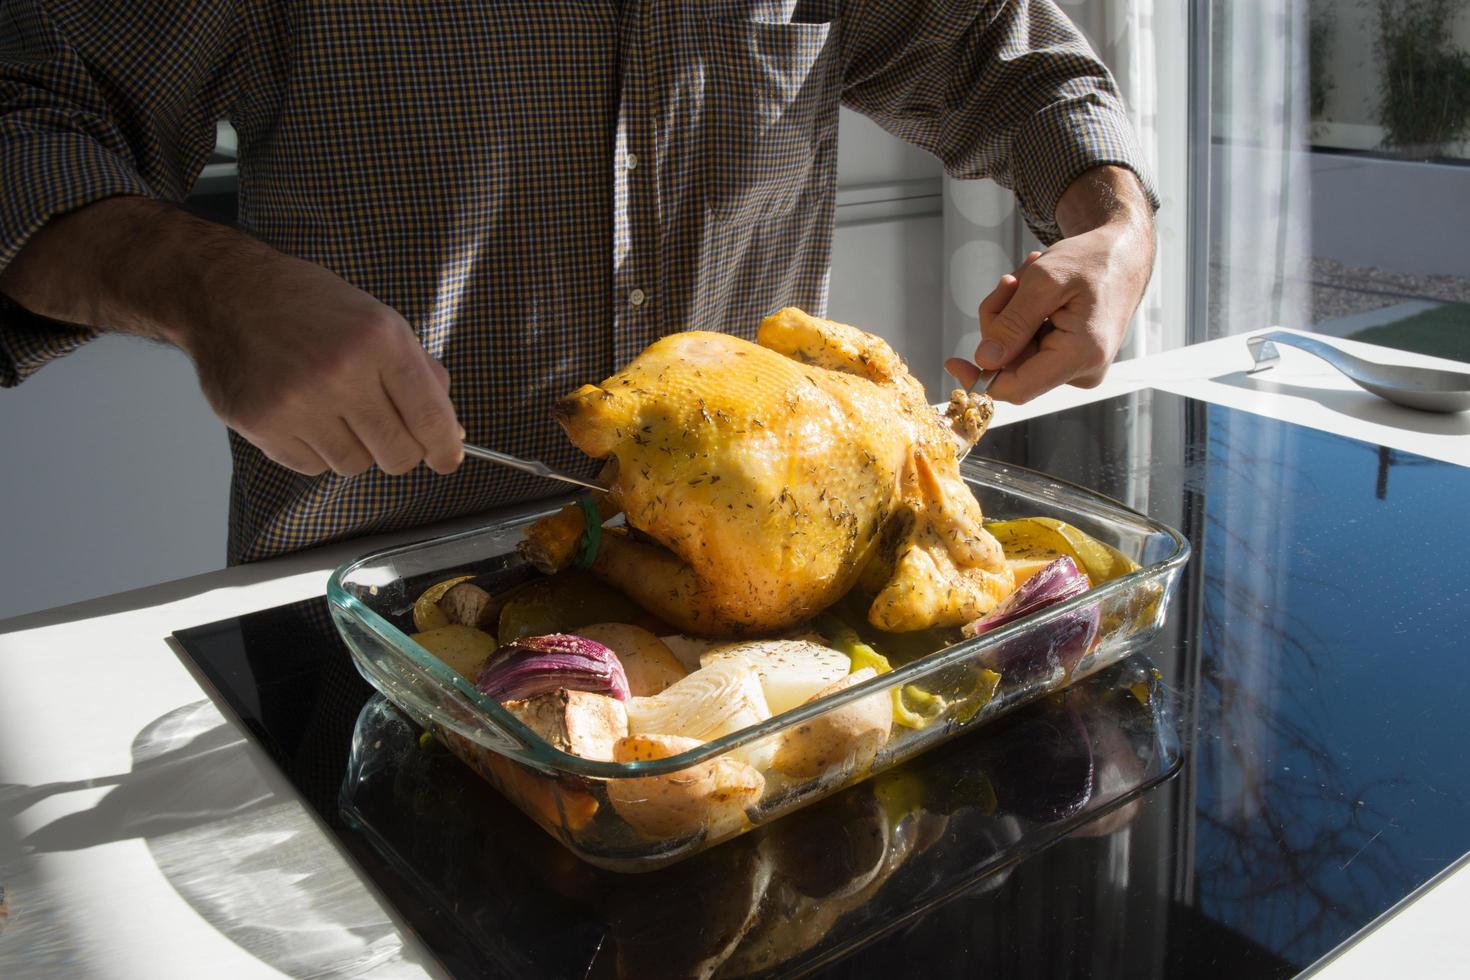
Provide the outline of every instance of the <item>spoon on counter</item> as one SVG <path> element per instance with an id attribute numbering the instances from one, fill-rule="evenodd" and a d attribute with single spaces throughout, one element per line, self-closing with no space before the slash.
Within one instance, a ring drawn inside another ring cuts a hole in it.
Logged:
<path id="1" fill-rule="evenodd" d="M 1470 410 L 1470 374 L 1420 367 L 1387 365 L 1357 357 L 1315 339 L 1284 331 L 1273 331 L 1246 339 L 1255 364 L 1251 374 L 1270 368 L 1278 363 L 1280 355 L 1274 344 L 1284 344 L 1298 348 L 1321 358 L 1362 388 L 1391 402 L 1421 411 L 1448 413 Z"/>

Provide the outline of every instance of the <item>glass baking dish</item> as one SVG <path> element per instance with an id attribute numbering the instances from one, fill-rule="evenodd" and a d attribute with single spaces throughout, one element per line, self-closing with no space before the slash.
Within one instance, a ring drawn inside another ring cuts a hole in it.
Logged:
<path id="1" fill-rule="evenodd" d="M 1021 705 L 1117 662 L 1159 631 L 1190 546 L 1178 532 L 1104 496 L 1024 468 L 972 457 L 961 468 L 989 521 L 1041 516 L 1065 521 L 1132 560 L 1139 568 L 1000 628 L 896 665 L 891 671 L 668 758 L 623 763 L 589 760 L 557 750 L 410 638 L 412 605 L 425 588 L 450 576 L 473 574 L 493 592 L 538 576 L 514 551 L 526 525 L 565 502 L 553 499 L 543 509 L 517 512 L 473 530 L 378 552 L 339 567 L 327 585 L 332 614 L 360 672 L 371 684 L 581 859 L 614 871 L 647 871 L 673 863 L 856 783 Z M 649 823 L 629 807 L 667 805 L 663 792 L 707 785 L 725 757 L 749 760 L 759 749 L 815 725 L 866 698 L 895 696 L 900 690 L 904 699 L 942 706 L 918 728 L 896 724 L 876 755 L 837 757 L 816 776 L 798 780 L 769 770 L 759 797 L 743 808 L 713 807 L 691 826 L 649 833 Z M 1068 673 L 1059 648 L 1076 640 L 1075 621 L 1096 615 L 1100 626 L 1089 648 Z M 612 780 L 642 780 L 612 788 Z"/>
<path id="2" fill-rule="evenodd" d="M 437 745 L 422 745 L 422 730 L 379 695 L 370 699 L 359 714 L 339 798 L 339 813 L 391 869 L 392 893 L 410 896 L 414 915 L 443 926 L 438 951 L 455 976 L 664 980 L 695 977 L 802 978 L 889 935 L 944 934 L 942 909 L 1003 887 L 1013 868 L 1068 836 L 1128 840 L 1131 822 L 1144 813 L 1140 797 L 1179 769 L 1182 754 L 1175 711 L 1182 692 L 1169 688 L 1145 653 L 1139 653 L 961 738 L 661 872 L 633 875 L 609 872 L 578 860 L 516 812 L 510 803 Z M 937 952 L 941 969 L 925 954 L 923 938 L 904 938 L 906 975 L 972 976 L 984 942 Z M 1116 879 L 1089 873 L 1127 850 L 1111 847 L 1068 859 L 1082 902 L 1114 902 Z M 849 962 L 844 975 L 882 975 Z M 1129 904 L 1129 917 L 1147 912 Z"/>

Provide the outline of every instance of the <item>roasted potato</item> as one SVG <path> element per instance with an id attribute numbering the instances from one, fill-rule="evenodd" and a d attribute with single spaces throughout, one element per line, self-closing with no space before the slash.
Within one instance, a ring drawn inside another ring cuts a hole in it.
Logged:
<path id="1" fill-rule="evenodd" d="M 557 749 L 584 758 L 602 761 L 612 761 L 614 743 L 628 735 L 628 721 L 622 702 L 607 695 L 562 688 L 528 699 L 507 701 L 502 704 L 511 714 Z"/>
<path id="2" fill-rule="evenodd" d="M 663 839 L 686 836 L 705 829 L 714 838 L 738 829 L 746 822 L 745 808 L 757 802 L 764 790 L 764 778 L 758 770 L 734 759 L 723 756 L 676 772 L 660 776 L 608 779 L 604 786 L 615 811 L 632 827 L 646 836 Z M 618 740 L 613 749 L 614 762 L 627 762 L 668 758 L 701 745 L 700 740 L 678 736 L 634 735 Z"/>
<path id="3" fill-rule="evenodd" d="M 495 638 L 484 631 L 468 626 L 456 624 L 448 624 L 412 635 L 412 639 L 472 683 L 480 666 L 497 648 Z"/>
<path id="4" fill-rule="evenodd" d="M 670 650 L 656 635 L 641 627 L 620 623 L 598 623 L 576 629 L 577 634 L 602 644 L 612 650 L 622 663 L 632 695 L 641 697 L 658 694 L 685 676 L 687 672 Z"/>
<path id="5" fill-rule="evenodd" d="M 438 602 L 439 607 L 451 623 L 471 626 L 490 631 L 495 630 L 501 606 L 499 599 L 472 581 L 464 581 L 449 588 Z"/>
<path id="6" fill-rule="evenodd" d="M 448 590 L 460 583 L 468 581 L 472 576 L 462 575 L 436 583 L 421 593 L 414 603 L 412 614 L 415 631 L 424 632 L 450 625 L 451 620 L 438 603 Z"/>
<path id="7" fill-rule="evenodd" d="M 774 768 L 784 775 L 798 779 L 809 778 L 840 768 L 858 774 L 865 773 L 890 735 L 893 721 L 892 697 L 888 692 L 879 692 L 809 720 L 784 733 L 773 761 Z M 865 667 L 828 686 L 809 700 L 814 701 L 877 676 L 873 668 Z"/>

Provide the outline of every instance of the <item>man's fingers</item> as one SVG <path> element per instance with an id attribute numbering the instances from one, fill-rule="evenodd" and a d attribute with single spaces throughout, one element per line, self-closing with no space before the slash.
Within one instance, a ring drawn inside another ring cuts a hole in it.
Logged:
<path id="1" fill-rule="evenodd" d="M 353 406 L 346 418 L 354 433 L 367 448 L 379 468 L 388 475 L 403 475 L 415 468 L 425 458 L 425 449 L 413 436 L 384 389 L 380 387 L 372 400 Z"/>
<path id="2" fill-rule="evenodd" d="M 293 436 L 289 436 L 279 442 L 260 446 L 262 452 L 270 459 L 280 465 L 307 476 L 318 476 L 332 468 L 308 444 Z"/>
<path id="3" fill-rule="evenodd" d="M 1062 300 L 1050 279 L 1042 275 L 1033 267 L 1028 267 L 1013 289 L 1009 301 L 991 315 L 981 317 L 982 343 L 977 347 L 975 359 L 980 366 L 988 370 L 1005 366 L 1015 359 L 1040 328 L 1045 319 L 1062 306 Z"/>
<path id="4" fill-rule="evenodd" d="M 305 436 L 305 441 L 316 454 L 337 474 L 343 476 L 356 476 L 366 471 L 373 464 L 373 456 L 357 437 L 344 418 L 337 417 L 321 423 L 314 431 Z"/>
<path id="5" fill-rule="evenodd" d="M 464 433 L 445 388 L 440 387 L 428 362 L 434 360 L 426 355 L 424 359 L 410 360 L 383 373 L 383 381 L 388 394 L 410 433 L 422 450 L 422 458 L 432 469 L 441 474 L 453 473 L 462 462 Z"/>
<path id="6" fill-rule="evenodd" d="M 981 323 L 982 331 L 986 321 L 1004 309 L 1014 295 L 1019 282 L 1016 276 L 1009 274 L 1004 274 L 1000 279 L 996 286 L 982 301 L 979 307 L 978 317 Z"/>
<path id="7" fill-rule="evenodd" d="M 1071 380 L 1077 368 L 1073 354 L 1064 349 L 1054 348 L 1039 348 L 1034 353 L 1019 359 L 997 377 L 988 392 L 995 400 L 1022 404 L 1043 393 Z"/>
<path id="8" fill-rule="evenodd" d="M 977 383 L 982 373 L 974 364 L 961 358 L 950 358 L 945 361 L 944 366 L 945 371 L 953 377 L 961 387 L 968 389 Z"/>
<path id="9" fill-rule="evenodd" d="M 446 394 L 449 391 L 451 378 L 448 369 L 436 358 L 429 356 L 428 360 L 435 379 Z"/>
<path id="10" fill-rule="evenodd" d="M 995 318 L 1010 305 L 1020 284 L 1019 276 L 1044 254 L 1040 251 L 1031 251 L 1014 274 L 1002 275 L 997 285 L 981 302 L 978 316 L 981 328 L 982 342 L 976 353 L 976 359 L 985 369 L 992 370 L 1016 356 L 1017 350 L 1007 350 L 1004 340 L 992 337 L 990 328 Z M 955 357 L 953 369 L 947 364 L 945 368 L 967 386 L 974 383 L 973 377 L 978 377 L 981 368 Z M 987 347 L 986 341 L 996 341 Z"/>

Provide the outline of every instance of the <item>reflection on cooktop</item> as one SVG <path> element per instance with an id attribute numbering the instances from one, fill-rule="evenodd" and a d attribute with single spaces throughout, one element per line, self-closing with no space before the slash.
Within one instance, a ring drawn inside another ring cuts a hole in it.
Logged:
<path id="1" fill-rule="evenodd" d="M 724 976 L 813 969 L 825 976 L 1289 976 L 1310 964 L 1470 848 L 1470 767 L 1446 741 L 1470 692 L 1458 657 L 1470 628 L 1470 581 L 1453 560 L 1470 546 L 1470 526 L 1455 508 L 1470 495 L 1470 471 L 1166 394 L 1145 392 L 992 431 L 978 451 L 1087 485 L 1183 530 L 1195 547 L 1168 628 L 1144 653 L 1163 671 L 1151 703 L 1182 719 L 1185 763 L 1179 775 L 1119 805 L 1111 797 L 1165 775 L 1174 750 L 1154 714 L 1099 726 L 1086 704 L 1120 705 L 1118 679 L 1101 676 L 1026 716 L 1053 736 L 1026 738 L 1026 717 L 986 728 L 903 768 L 893 782 L 875 781 L 659 877 L 597 878 L 442 752 L 420 749 L 411 729 L 356 675 L 319 599 L 178 633 L 181 643 L 357 861 L 456 976 L 569 975 L 592 963 L 602 975 L 708 962 L 710 937 L 740 938 L 721 962 Z M 986 746 L 1002 745 L 1052 786 L 1082 785 L 1081 745 L 1093 765 L 1085 806 L 1058 821 L 1014 809 Z M 694 938 L 670 945 L 665 927 L 677 919 Z M 671 919 L 648 914 L 660 894 L 672 897 Z M 1025 858 L 996 868 L 986 855 Z M 865 848 L 853 827 L 873 828 Z"/>

